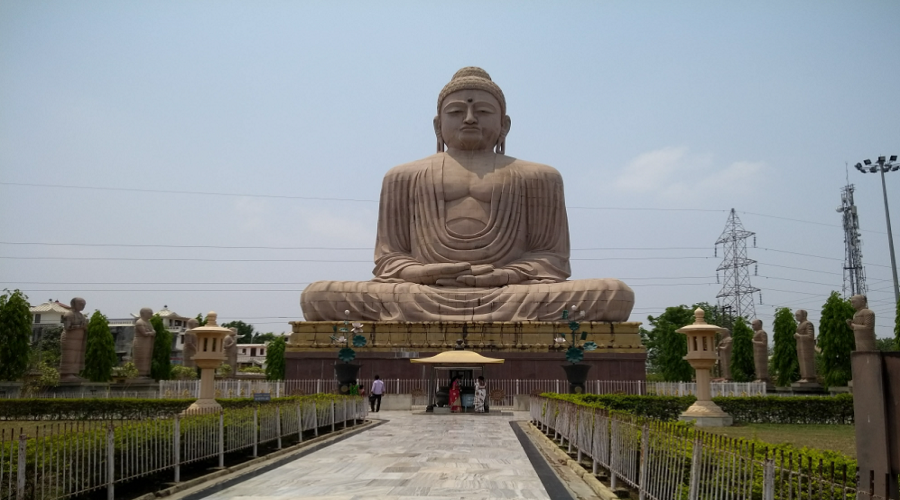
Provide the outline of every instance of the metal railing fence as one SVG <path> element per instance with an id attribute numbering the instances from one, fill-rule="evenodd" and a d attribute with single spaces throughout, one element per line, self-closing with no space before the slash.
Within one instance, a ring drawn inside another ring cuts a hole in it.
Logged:
<path id="1" fill-rule="evenodd" d="M 365 420 L 368 406 L 364 398 L 342 398 L 325 404 L 308 401 L 275 403 L 253 407 L 175 416 L 168 418 L 137 421 L 86 421 L 74 423 L 40 425 L 28 434 L 21 427 L 17 432 L 9 429 L 0 430 L 0 500 L 63 499 L 106 488 L 108 500 L 115 499 L 115 485 L 148 475 L 171 470 L 175 483 L 180 481 L 181 465 L 218 458 L 219 467 L 225 467 L 226 454 L 252 448 L 252 455 L 257 456 L 259 444 L 276 442 L 276 448 L 281 448 L 283 438 L 290 437 L 302 441 L 304 431 L 312 431 L 318 436 L 319 429 L 330 426 L 331 431 L 351 426 Z"/>
<path id="2" fill-rule="evenodd" d="M 594 474 L 606 475 L 611 487 L 625 486 L 636 492 L 641 500 L 739 500 L 887 500 L 887 492 L 874 492 L 874 477 L 857 481 L 855 470 L 803 456 L 757 447 L 754 443 L 713 434 L 680 423 L 655 421 L 622 414 L 611 414 L 603 410 L 554 399 L 531 396 L 530 417 L 532 423 L 549 437 L 556 440 L 580 461 L 589 460 Z"/>

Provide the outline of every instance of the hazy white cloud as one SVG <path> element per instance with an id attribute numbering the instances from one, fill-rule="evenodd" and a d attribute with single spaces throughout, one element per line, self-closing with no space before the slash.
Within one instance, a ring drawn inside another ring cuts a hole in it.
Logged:
<path id="1" fill-rule="evenodd" d="M 269 209 L 266 201 L 259 199 L 247 197 L 241 197 L 236 200 L 233 207 L 234 215 L 233 219 L 239 229 L 243 231 L 254 232 L 266 229 Z"/>
<path id="2" fill-rule="evenodd" d="M 631 161 L 615 181 L 615 188 L 629 193 L 651 195 L 667 200 L 675 200 L 688 197 L 694 198 L 705 193 L 712 195 L 716 193 L 742 191 L 757 185 L 765 168 L 764 162 L 736 161 L 724 165 L 715 159 L 711 153 L 693 153 L 686 147 L 668 147 L 640 154 Z"/>

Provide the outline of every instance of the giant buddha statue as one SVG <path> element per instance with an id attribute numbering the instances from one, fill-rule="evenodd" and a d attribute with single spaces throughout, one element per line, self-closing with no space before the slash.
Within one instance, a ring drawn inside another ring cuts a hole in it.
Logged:
<path id="1" fill-rule="evenodd" d="M 434 123 L 438 153 L 391 169 L 385 176 L 381 192 L 375 254 L 374 280 L 362 282 L 320 281 L 307 286 L 300 299 L 306 321 L 343 321 L 347 310 L 351 319 L 374 321 L 557 321 L 564 309 L 578 309 L 578 320 L 618 322 L 627 320 L 635 302 L 632 289 L 617 279 L 566 280 L 571 275 L 569 259 L 570 245 L 562 178 L 557 169 L 505 155 L 506 138 L 511 124 L 503 92 L 483 69 L 469 66 L 458 71 L 440 93 Z"/>

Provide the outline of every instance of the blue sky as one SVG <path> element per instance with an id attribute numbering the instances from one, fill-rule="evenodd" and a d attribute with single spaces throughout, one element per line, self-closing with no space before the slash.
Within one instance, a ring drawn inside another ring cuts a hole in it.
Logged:
<path id="1" fill-rule="evenodd" d="M 317 280 L 366 280 L 371 276 L 378 192 L 389 167 L 432 154 L 435 142 L 431 123 L 439 90 L 461 66 L 485 67 L 506 94 L 512 127 L 507 144 L 510 155 L 555 166 L 564 176 L 572 242 L 573 278 L 619 277 L 634 287 L 638 299 L 631 320 L 641 321 L 671 305 L 715 300 L 718 291 L 713 247 L 732 207 L 758 239 L 748 256 L 760 262 L 752 283 L 763 290 L 757 313 L 769 330 L 775 306 L 806 307 L 815 322 L 829 291 L 842 288 L 843 233 L 837 211 L 848 163 L 900 152 L 900 103 L 896 74 L 900 64 L 900 5 L 896 2 L 381 2 L 0 2 L 0 224 L 0 287 L 23 289 L 34 303 L 80 295 L 111 318 L 164 305 L 187 316 L 215 308 L 223 319 L 245 319 L 264 331 L 285 331 L 287 320 L 300 319 L 299 294 L 306 283 Z M 881 337 L 893 329 L 893 298 L 880 179 L 853 171 L 870 295 Z M 900 232 L 900 172 L 887 175 L 888 196 Z"/>

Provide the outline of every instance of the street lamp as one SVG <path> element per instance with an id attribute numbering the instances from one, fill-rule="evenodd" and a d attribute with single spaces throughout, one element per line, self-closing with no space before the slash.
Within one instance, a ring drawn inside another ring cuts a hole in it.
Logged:
<path id="1" fill-rule="evenodd" d="M 864 160 L 864 165 L 858 162 L 854 167 L 862 173 L 873 173 L 880 172 L 882 182 L 888 238 L 894 287 L 895 303 L 900 302 L 900 286 L 898 282 L 897 268 L 894 249 L 893 242 L 884 175 L 887 172 L 900 170 L 900 163 L 897 162 L 897 155 L 892 155 L 888 161 L 885 156 L 880 156 L 874 165 L 869 159 Z"/>

